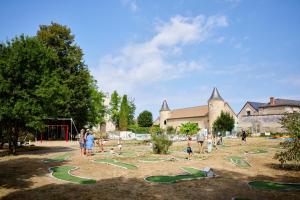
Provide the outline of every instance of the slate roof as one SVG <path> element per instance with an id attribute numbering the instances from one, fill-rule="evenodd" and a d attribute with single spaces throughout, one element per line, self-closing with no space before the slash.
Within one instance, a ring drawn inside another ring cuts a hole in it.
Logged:
<path id="1" fill-rule="evenodd" d="M 259 108 L 260 107 L 266 104 L 267 103 L 253 102 L 249 102 L 248 100 L 249 105 L 250 104 L 257 112 Z"/>
<path id="2" fill-rule="evenodd" d="M 170 109 L 169 108 L 166 100 L 164 100 L 161 108 L 160 111 L 170 111 Z"/>
<path id="3" fill-rule="evenodd" d="M 274 105 L 270 105 L 270 103 L 266 103 L 258 107 L 264 108 L 266 107 L 279 106 L 293 106 L 300 107 L 300 101 L 296 100 L 282 99 L 274 99 Z"/>
<path id="4" fill-rule="evenodd" d="M 208 101 L 213 100 L 213 99 L 216 100 L 223 100 L 224 101 L 220 94 L 219 93 L 217 88 L 215 87 L 213 90 L 213 91 Z"/>

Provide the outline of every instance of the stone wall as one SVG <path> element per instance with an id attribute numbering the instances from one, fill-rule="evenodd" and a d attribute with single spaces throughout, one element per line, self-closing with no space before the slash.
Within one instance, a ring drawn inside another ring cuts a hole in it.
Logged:
<path id="1" fill-rule="evenodd" d="M 255 116 L 251 115 L 253 116 L 239 116 L 239 123 L 238 125 L 240 129 L 242 128 L 245 130 L 249 130 L 249 128 L 252 133 L 273 132 L 284 132 L 284 129 L 281 128 L 280 120 L 282 116 L 283 115 L 269 115 Z"/>

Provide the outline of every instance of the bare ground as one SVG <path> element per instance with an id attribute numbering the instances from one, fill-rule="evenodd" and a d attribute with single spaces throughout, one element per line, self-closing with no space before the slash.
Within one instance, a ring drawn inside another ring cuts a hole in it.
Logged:
<path id="1" fill-rule="evenodd" d="M 300 191 L 276 191 L 255 189 L 248 186 L 248 182 L 254 180 L 270 180 L 280 182 L 300 182 L 300 171 L 277 169 L 278 161 L 273 159 L 275 152 L 281 149 L 276 148 L 280 141 L 263 138 L 249 138 L 246 145 L 242 144 L 239 139 L 225 139 L 226 147 L 219 147 L 210 154 L 199 154 L 196 142 L 193 146 L 194 154 L 192 160 L 186 160 L 185 146 L 187 142 L 177 142 L 173 144 L 169 155 L 152 155 L 149 146 L 141 143 L 128 141 L 123 144 L 123 150 L 134 155 L 132 156 L 111 156 L 107 153 L 96 154 L 89 158 L 80 156 L 77 142 L 51 142 L 35 143 L 39 146 L 43 146 L 42 150 L 23 151 L 17 156 L 10 156 L 0 157 L 0 199 L 78 199 L 226 199 L 230 200 L 234 197 L 240 197 L 252 199 L 299 199 Z M 153 175 L 175 175 L 183 172 L 179 167 L 188 166 L 199 168 L 211 167 L 219 177 L 215 178 L 180 182 L 173 184 L 161 184 L 144 182 L 144 178 Z M 95 179 L 97 183 L 93 185 L 79 185 L 65 182 L 54 179 L 49 176 L 48 167 L 66 165 L 79 166 L 78 170 L 72 172 L 72 174 Z M 125 162 L 138 165 L 138 170 L 128 170 L 109 165 L 91 162 L 94 159 L 108 157 L 106 156 Z M 246 169 L 240 168 L 229 162 L 226 156 L 243 156 L 253 167 Z M 44 163 L 42 159 L 51 158 L 66 152 L 71 152 L 70 160 L 63 163 Z M 145 157 L 176 158 L 171 161 L 165 161 L 154 163 L 149 162 L 145 163 L 138 160 Z M 245 154 L 245 152 L 256 148 L 265 149 L 268 153 L 258 154 Z M 116 141 L 109 141 L 106 145 L 106 150 L 116 146 Z"/>

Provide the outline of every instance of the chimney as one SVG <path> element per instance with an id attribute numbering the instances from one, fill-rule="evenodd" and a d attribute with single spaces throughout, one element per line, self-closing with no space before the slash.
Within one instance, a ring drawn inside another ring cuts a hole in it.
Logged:
<path id="1" fill-rule="evenodd" d="M 275 103 L 274 97 L 270 97 L 270 103 L 268 103 L 272 106 L 276 104 Z"/>

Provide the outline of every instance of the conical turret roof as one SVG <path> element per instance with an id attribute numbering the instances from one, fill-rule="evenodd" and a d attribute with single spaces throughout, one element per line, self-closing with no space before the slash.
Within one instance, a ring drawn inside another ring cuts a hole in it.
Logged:
<path id="1" fill-rule="evenodd" d="M 222 97 L 220 95 L 217 88 L 215 86 L 213 90 L 213 91 L 208 101 L 215 100 L 220 100 L 224 101 Z"/>
<path id="2" fill-rule="evenodd" d="M 161 108 L 160 111 L 170 111 L 170 109 L 169 108 L 166 100 L 164 100 Z"/>

